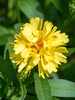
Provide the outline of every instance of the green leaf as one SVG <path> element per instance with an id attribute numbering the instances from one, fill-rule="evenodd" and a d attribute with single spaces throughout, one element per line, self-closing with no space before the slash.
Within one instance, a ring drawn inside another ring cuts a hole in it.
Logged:
<path id="1" fill-rule="evenodd" d="M 51 0 L 51 1 L 55 6 L 63 15 L 67 17 L 69 13 L 69 9 L 68 0 Z M 66 14 L 66 12 L 67 12 L 67 13 Z"/>
<path id="2" fill-rule="evenodd" d="M 9 30 L 3 26 L 0 26 L 0 45 L 5 45 L 8 39 Z"/>
<path id="3" fill-rule="evenodd" d="M 8 9 L 12 9 L 15 3 L 15 0 L 8 0 Z"/>
<path id="4" fill-rule="evenodd" d="M 8 29 L 3 26 L 0 25 L 0 36 L 5 35 L 9 35 L 9 33 L 10 33 Z"/>
<path id="5" fill-rule="evenodd" d="M 13 95 L 10 100 L 19 100 L 19 96 L 18 98 L 16 95 Z"/>
<path id="6" fill-rule="evenodd" d="M 8 40 L 8 37 L 11 33 L 13 36 L 14 30 L 12 28 L 8 28 L 10 29 L 3 27 L 5 26 L 0 26 L 0 45 L 5 45 L 6 44 Z"/>
<path id="7" fill-rule="evenodd" d="M 59 98 L 53 97 L 52 100 L 61 100 Z"/>
<path id="8" fill-rule="evenodd" d="M 70 51 L 66 54 L 64 55 L 68 56 L 73 55 L 71 54 L 75 53 L 75 48 L 68 48 L 68 51 Z"/>
<path id="9" fill-rule="evenodd" d="M 34 76 L 35 88 L 38 99 L 39 100 L 52 100 L 51 93 L 50 85 L 49 84 L 48 79 L 45 79 L 39 78 L 38 74 L 35 73 Z"/>
<path id="10" fill-rule="evenodd" d="M 8 38 L 8 41 L 5 46 L 4 53 L 4 59 L 6 59 L 6 53 L 8 49 L 9 54 L 13 52 L 14 51 L 12 47 L 10 47 L 9 43 L 12 42 L 14 42 L 14 36 L 10 35 Z M 15 63 L 12 63 L 13 67 L 15 68 L 13 69 L 17 69 L 17 67 Z M 12 60 L 10 61 L 12 62 Z"/>
<path id="11" fill-rule="evenodd" d="M 10 82 L 12 80 L 16 86 L 18 86 L 18 82 L 15 71 L 13 68 L 12 63 L 10 61 L 9 57 L 6 57 L 6 60 L 2 59 L 4 58 L 0 56 L 0 71 L 3 75 L 6 80 L 8 79 Z"/>
<path id="12" fill-rule="evenodd" d="M 14 42 L 14 36 L 9 36 L 8 39 L 8 41 L 5 46 L 4 53 L 4 60 L 6 57 L 6 53 L 8 49 L 9 53 L 9 54 L 13 52 L 13 48 L 11 47 L 10 47 L 9 43 L 12 42 Z"/>
<path id="13" fill-rule="evenodd" d="M 0 36 L 0 45 L 5 45 L 6 44 L 8 40 L 8 36 L 6 35 L 2 35 L 4 36 Z"/>
<path id="14" fill-rule="evenodd" d="M 4 93 L 4 89 L 6 84 L 6 82 L 2 77 L 0 74 L 0 100 L 2 100 L 1 97 L 2 97 Z"/>
<path id="15" fill-rule="evenodd" d="M 13 93 L 15 88 L 13 87 L 8 87 L 7 97 L 11 96 Z"/>
<path id="16" fill-rule="evenodd" d="M 45 0 L 45 5 L 47 5 L 48 6 L 51 2 L 51 0 Z"/>
<path id="17" fill-rule="evenodd" d="M 58 79 L 56 80 L 51 80 L 53 79 L 49 80 L 49 84 L 51 88 L 51 92 L 52 96 L 63 97 L 75 97 L 75 83 L 65 80 Z"/>
<path id="18" fill-rule="evenodd" d="M 43 18 L 43 15 L 41 11 L 40 12 L 41 8 L 39 2 L 36 0 L 18 0 L 18 6 L 20 9 L 24 14 L 25 15 L 30 19 L 32 17 L 39 17 Z M 38 10 L 38 8 L 39 8 L 39 9 Z"/>

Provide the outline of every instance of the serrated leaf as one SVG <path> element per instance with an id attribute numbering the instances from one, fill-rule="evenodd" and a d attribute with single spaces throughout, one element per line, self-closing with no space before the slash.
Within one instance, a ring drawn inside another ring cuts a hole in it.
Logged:
<path id="1" fill-rule="evenodd" d="M 34 76 L 35 88 L 38 99 L 39 100 L 52 100 L 51 93 L 50 85 L 49 84 L 48 79 L 44 79 L 40 78 L 39 77 L 37 73 L 35 73 Z"/>
<path id="2" fill-rule="evenodd" d="M 41 11 L 40 13 L 41 8 L 39 2 L 36 0 L 18 0 L 18 6 L 20 9 L 24 14 L 25 15 L 30 19 L 32 17 L 39 17 L 43 18 L 43 15 Z M 39 8 L 39 9 L 38 10 L 38 8 Z"/>
<path id="3" fill-rule="evenodd" d="M 70 81 L 60 79 L 54 80 L 50 79 L 52 80 L 49 80 L 49 84 L 51 87 L 51 92 L 52 96 L 63 97 L 75 97 L 75 83 Z"/>

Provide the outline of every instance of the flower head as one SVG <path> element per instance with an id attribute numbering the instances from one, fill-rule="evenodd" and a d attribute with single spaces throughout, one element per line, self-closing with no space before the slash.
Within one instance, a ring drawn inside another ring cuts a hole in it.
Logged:
<path id="1" fill-rule="evenodd" d="M 30 69 L 33 69 L 37 64 L 38 66 L 39 77 L 40 76 L 42 76 L 44 79 L 45 77 L 44 75 L 48 76 L 47 77 L 54 72 L 57 72 L 58 65 L 61 65 L 62 61 L 64 63 L 66 63 L 67 60 L 65 59 L 68 58 L 61 53 L 67 53 L 68 51 L 66 47 L 64 47 L 66 43 L 68 43 L 69 40 L 67 35 L 64 33 L 61 34 L 60 31 L 56 31 L 57 29 L 56 25 L 55 28 L 52 23 L 47 21 L 44 23 L 44 27 L 42 29 L 42 19 L 41 19 L 37 17 L 36 18 L 32 18 L 30 19 L 30 23 L 28 23 L 24 24 L 22 28 L 21 27 L 21 32 L 19 34 L 15 34 L 14 37 L 15 38 L 14 43 L 10 43 L 11 47 L 13 47 L 14 51 L 15 52 L 10 54 L 10 59 L 11 57 L 12 61 L 18 65 L 19 65 L 18 72 L 22 71 L 24 69 L 25 74 L 26 74 L 32 70 Z"/>

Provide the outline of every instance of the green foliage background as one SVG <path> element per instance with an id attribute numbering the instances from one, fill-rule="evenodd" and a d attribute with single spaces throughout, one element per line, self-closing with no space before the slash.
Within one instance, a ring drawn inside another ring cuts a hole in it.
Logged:
<path id="1" fill-rule="evenodd" d="M 0 0 L 0 100 L 75 100 L 75 0 Z M 59 66 L 59 71 L 52 76 L 50 74 L 50 78 L 43 79 L 38 77 L 38 73 L 37 73 L 36 69 L 32 70 L 32 71 L 29 77 L 22 75 L 22 73 L 17 74 L 17 66 L 11 62 L 11 61 L 9 58 L 9 53 L 13 52 L 12 51 L 12 49 L 9 45 L 9 42 L 14 40 L 13 36 L 14 34 L 19 32 L 20 31 L 20 27 L 25 23 L 28 22 L 31 17 L 38 17 L 43 18 L 44 22 L 46 20 L 50 21 L 55 25 L 59 27 L 57 28 L 63 31 L 61 32 L 64 32 L 69 35 L 70 42 L 69 42 L 67 46 L 69 51 L 69 53 L 65 55 L 68 57 L 68 62 Z"/>

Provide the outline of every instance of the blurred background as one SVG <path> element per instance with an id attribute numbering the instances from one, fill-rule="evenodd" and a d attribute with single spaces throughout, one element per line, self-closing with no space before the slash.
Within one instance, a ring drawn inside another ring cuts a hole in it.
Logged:
<path id="1" fill-rule="evenodd" d="M 75 82 L 75 0 L 0 0 L 0 56 L 2 56 L 5 60 L 8 54 L 12 52 L 12 50 L 9 46 L 9 42 L 12 41 L 13 41 L 13 35 L 16 33 L 20 32 L 20 27 L 25 23 L 30 21 L 28 20 L 32 17 L 38 17 L 43 18 L 44 22 L 46 20 L 51 21 L 54 25 L 58 27 L 59 30 L 61 30 L 61 32 L 65 32 L 69 37 L 70 41 L 67 46 L 69 51 L 69 53 L 68 54 L 64 54 L 68 57 L 68 60 L 66 64 L 61 64 L 63 65 L 59 67 L 59 70 L 57 74 L 54 74 L 54 79 L 58 79 L 57 78 L 69 80 Z M 1 98 L 4 98 L 4 99 L 5 100 L 9 100 L 5 98 L 7 98 L 7 94 L 3 92 L 3 94 L 0 90 L 0 94 Z M 0 81 L 4 83 L 2 88 L 1 88 L 4 92 L 4 87 L 6 87 L 3 80 L 2 75 L 0 77 Z M 75 100 L 75 98 L 61 98 L 61 100 Z M 15 65 L 13 63 L 13 66 L 15 70 L 17 69 Z M 17 99 L 11 99 L 14 100 L 19 100 Z M 2 72 L 3 70 L 0 68 L 0 69 Z M 1 63 L 0 62 L 0 67 L 1 67 Z M 2 96 L 5 95 L 5 97 Z M 1 81 L 2 79 L 3 81 Z M 36 100 L 35 98 L 34 100 Z"/>

